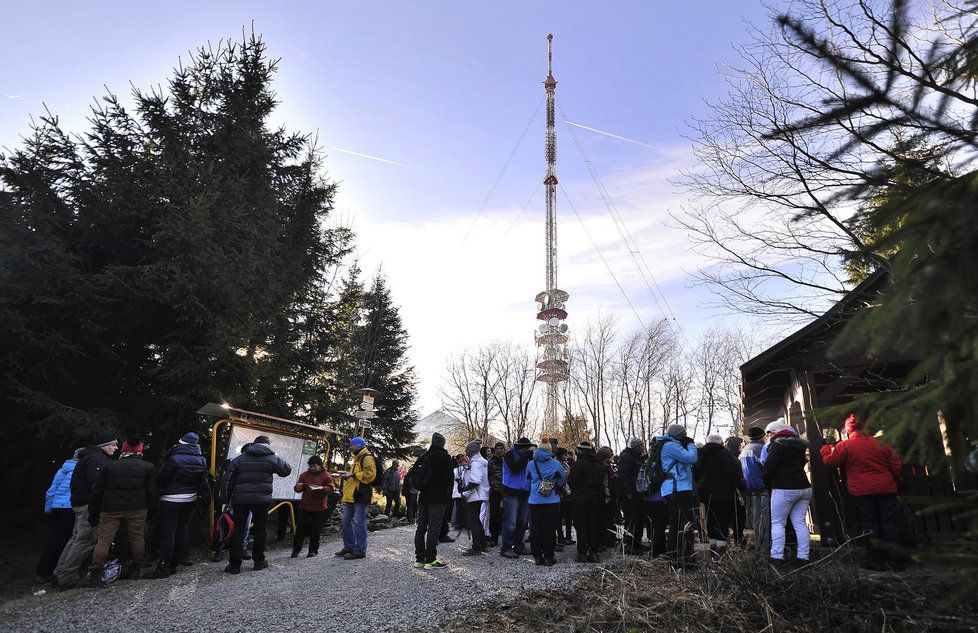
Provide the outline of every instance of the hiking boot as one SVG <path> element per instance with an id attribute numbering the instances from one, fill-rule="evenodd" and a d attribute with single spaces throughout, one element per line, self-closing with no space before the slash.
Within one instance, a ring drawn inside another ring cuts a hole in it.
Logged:
<path id="1" fill-rule="evenodd" d="M 556 562 L 554 558 L 545 558 L 543 564 L 546 566 L 554 566 Z"/>
<path id="2" fill-rule="evenodd" d="M 151 577 L 157 579 L 167 578 L 171 576 L 175 573 L 175 569 L 174 569 L 166 563 L 160 562 L 155 569 Z"/>
<path id="3" fill-rule="evenodd" d="M 521 556 L 516 552 L 512 550 L 506 550 L 508 551 L 500 552 L 500 556 L 510 559 L 517 559 Z"/>
<path id="4" fill-rule="evenodd" d="M 535 563 L 538 566 L 543 566 L 545 563 L 545 559 L 541 556 L 537 557 L 534 557 Z"/>
<path id="5" fill-rule="evenodd" d="M 85 584 L 91 587 L 101 587 L 106 585 L 102 580 L 102 575 L 104 570 L 104 566 L 97 565 L 93 565 L 90 569 L 85 579 Z"/>
<path id="6" fill-rule="evenodd" d="M 786 569 L 790 565 L 787 561 L 783 559 L 769 558 L 768 561 L 769 565 L 779 571 Z"/>
<path id="7" fill-rule="evenodd" d="M 424 567 L 425 570 L 442 569 L 446 568 L 447 566 L 443 561 L 437 560 L 425 564 Z"/>
<path id="8" fill-rule="evenodd" d="M 564 545 L 572 545 L 576 544 L 576 541 L 569 537 L 565 537 L 565 538 L 563 542 Z"/>
<path id="9" fill-rule="evenodd" d="M 306 556 L 308 558 L 317 557 L 318 555 L 318 551 L 309 551 Z"/>
<path id="10" fill-rule="evenodd" d="M 556 544 L 555 547 L 555 551 L 559 552 L 563 552 L 564 550 L 564 546 L 561 544 Z"/>
<path id="11" fill-rule="evenodd" d="M 290 558 L 296 558 L 299 556 L 300 552 L 300 550 L 293 550 L 290 556 Z"/>
<path id="12" fill-rule="evenodd" d="M 469 548 L 462 552 L 461 556 L 478 556 L 483 554 L 483 550 L 478 548 Z"/>
<path id="13" fill-rule="evenodd" d="M 194 564 L 192 560 L 188 556 L 183 558 L 180 561 L 180 565 L 185 566 L 191 566 Z"/>
<path id="14" fill-rule="evenodd" d="M 253 566 L 254 571 L 258 571 L 266 569 L 269 565 L 267 561 L 263 559 L 261 560 L 255 560 Z"/>
<path id="15" fill-rule="evenodd" d="M 240 565 L 228 564 L 224 569 L 224 573 L 234 574 L 238 574 L 242 571 Z"/>
<path id="16" fill-rule="evenodd" d="M 334 553 L 336 554 L 333 555 L 337 556 L 342 557 L 346 555 L 347 554 L 351 553 L 351 550 L 344 548 Z"/>
<path id="17" fill-rule="evenodd" d="M 344 555 L 344 560 L 353 560 L 365 558 L 365 552 L 350 552 Z"/>
<path id="18" fill-rule="evenodd" d="M 243 561 L 248 561 L 252 560 L 252 555 L 251 555 L 246 552 L 244 552 L 241 557 Z"/>
<path id="19" fill-rule="evenodd" d="M 132 562 L 126 575 L 126 577 L 132 580 L 140 580 L 142 573 L 142 561 L 132 561 Z"/>
<path id="20" fill-rule="evenodd" d="M 497 547 L 498 547 L 498 539 L 489 539 L 487 542 L 487 546 L 492 548 Z"/>
<path id="21" fill-rule="evenodd" d="M 449 536 L 443 536 L 445 537 L 440 537 L 438 540 L 439 543 L 451 543 L 455 542 L 455 539 Z"/>

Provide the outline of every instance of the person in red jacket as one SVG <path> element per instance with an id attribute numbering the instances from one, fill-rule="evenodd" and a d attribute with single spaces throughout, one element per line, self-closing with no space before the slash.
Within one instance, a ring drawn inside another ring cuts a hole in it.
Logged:
<path id="1" fill-rule="evenodd" d="M 296 558 L 301 552 L 306 533 L 309 537 L 309 549 L 306 557 L 317 557 L 320 541 L 321 521 L 327 508 L 329 495 L 333 491 L 334 483 L 332 476 L 323 467 L 323 461 L 319 456 L 313 455 L 308 460 L 309 469 L 301 474 L 293 490 L 302 494 L 299 506 L 300 511 L 293 542 L 292 558 Z"/>
<path id="2" fill-rule="evenodd" d="M 895 451 L 864 431 L 864 423 L 854 412 L 847 418 L 844 426 L 849 438 L 836 444 L 826 444 L 821 447 L 821 454 L 824 464 L 829 468 L 845 468 L 848 490 L 852 496 L 860 521 L 867 536 L 865 568 L 880 571 L 890 568 L 899 571 L 903 569 L 903 558 L 890 550 L 879 547 L 879 541 L 895 544 L 899 542 L 899 510 L 897 496 L 897 488 L 902 479 L 902 461 Z"/>

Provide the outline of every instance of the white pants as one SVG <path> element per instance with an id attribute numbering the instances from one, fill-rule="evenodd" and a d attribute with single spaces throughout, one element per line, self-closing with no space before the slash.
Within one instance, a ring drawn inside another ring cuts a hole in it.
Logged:
<path id="1" fill-rule="evenodd" d="M 811 488 L 797 490 L 773 489 L 771 493 L 771 558 L 780 560 L 784 560 L 785 536 L 785 529 L 786 521 L 790 517 L 798 541 L 797 552 L 797 559 L 802 560 L 808 560 L 810 547 L 810 536 L 806 520 L 812 494 Z"/>
<path id="2" fill-rule="evenodd" d="M 484 532 L 487 538 L 490 537 L 489 520 L 489 505 L 490 501 L 487 500 L 486 502 L 482 504 L 480 511 L 480 521 L 483 527 Z"/>

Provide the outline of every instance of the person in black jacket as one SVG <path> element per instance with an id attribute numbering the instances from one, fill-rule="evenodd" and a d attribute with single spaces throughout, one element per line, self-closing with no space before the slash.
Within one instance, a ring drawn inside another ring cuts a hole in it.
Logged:
<path id="1" fill-rule="evenodd" d="M 119 460 L 110 462 L 103 467 L 92 491 L 89 507 L 89 521 L 92 526 L 98 525 L 98 538 L 89 572 L 89 583 L 95 585 L 101 584 L 101 577 L 111 544 L 115 538 L 122 521 L 126 522 L 131 558 L 129 576 L 138 580 L 145 551 L 145 531 L 148 512 L 153 508 L 157 500 L 157 483 L 155 469 L 152 464 L 142 459 L 143 445 L 139 438 L 131 437 L 123 443 Z"/>
<path id="2" fill-rule="evenodd" d="M 188 543 L 190 525 L 206 471 L 206 463 L 199 446 L 199 435 L 191 431 L 183 436 L 175 446 L 168 450 L 164 457 L 157 479 L 161 494 L 157 517 L 157 527 L 159 535 L 160 558 L 154 575 L 158 578 L 170 576 L 175 572 Z"/>
<path id="3" fill-rule="evenodd" d="M 53 583 L 62 588 L 68 588 L 77 584 L 82 566 L 95 547 L 98 533 L 89 521 L 89 503 L 92 489 L 102 469 L 110 460 L 110 456 L 116 452 L 118 445 L 116 438 L 106 435 L 98 438 L 80 453 L 70 483 L 70 501 L 74 515 L 74 523 L 72 535 L 62 552 L 52 576 Z"/>
<path id="4" fill-rule="evenodd" d="M 790 517 L 797 540 L 797 561 L 804 563 L 809 559 L 810 537 L 806 521 L 812 494 L 811 485 L 805 472 L 809 444 L 789 428 L 774 433 L 770 442 L 767 458 L 764 464 L 764 482 L 771 491 L 771 561 L 776 564 L 784 562 L 785 532 L 786 520 Z"/>
<path id="5" fill-rule="evenodd" d="M 228 503 L 232 506 L 235 525 L 245 525 L 251 512 L 253 524 L 254 544 L 252 555 L 255 571 L 269 567 L 264 555 L 267 536 L 266 526 L 269 506 L 272 502 L 274 474 L 284 478 L 291 473 L 291 466 L 276 455 L 269 445 L 269 436 L 259 435 L 253 442 L 242 447 L 241 454 L 230 461 L 222 474 L 220 486 L 220 498 L 223 503 Z M 223 571 L 233 574 L 239 574 L 245 546 L 243 530 L 236 530 L 230 551 L 230 561 Z"/>
<path id="6" fill-rule="evenodd" d="M 619 457 L 618 470 L 619 470 L 618 487 L 624 518 L 625 536 L 625 552 L 632 554 L 643 554 L 650 549 L 642 544 L 645 522 L 645 510 L 642 496 L 636 491 L 636 479 L 645 462 L 644 455 L 645 449 L 644 442 L 638 438 L 631 438 Z"/>
<path id="7" fill-rule="evenodd" d="M 736 501 L 737 491 L 746 492 L 740 461 L 724 447 L 722 437 L 715 434 L 707 436 L 705 445 L 698 450 L 696 463 L 692 467 L 693 478 L 697 485 L 700 501 L 706 507 L 706 518 L 711 550 L 717 555 L 724 554 L 728 544 L 728 535 L 736 510 Z"/>
<path id="8" fill-rule="evenodd" d="M 598 457 L 593 446 L 588 442 L 583 442 L 576 447 L 576 459 L 571 463 L 567 483 L 571 491 L 575 527 L 577 534 L 577 562 L 598 562 L 597 555 L 601 542 L 601 535 L 599 527 L 599 516 L 604 502 L 606 474 L 606 466 Z"/>
<path id="9" fill-rule="evenodd" d="M 437 546 L 445 512 L 451 500 L 451 488 L 453 484 L 453 462 L 445 447 L 445 437 L 436 432 L 432 436 L 430 449 L 418 459 L 410 474 L 412 483 L 419 491 L 417 527 L 415 537 L 415 560 L 414 567 L 431 570 L 445 568 L 445 564 L 437 559 Z"/>

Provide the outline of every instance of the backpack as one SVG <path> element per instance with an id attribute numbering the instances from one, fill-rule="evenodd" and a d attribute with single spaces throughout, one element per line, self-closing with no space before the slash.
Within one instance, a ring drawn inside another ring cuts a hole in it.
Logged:
<path id="1" fill-rule="evenodd" d="M 661 456 L 662 451 L 665 441 L 657 440 L 653 442 L 649 456 L 636 481 L 636 488 L 638 489 L 639 482 L 644 479 L 646 484 L 646 488 L 643 494 L 659 494 L 663 483 L 669 479 L 674 478 L 673 474 L 669 473 L 662 469 Z M 640 493 L 644 491 L 639 490 Z"/>
<path id="2" fill-rule="evenodd" d="M 469 469 L 468 464 L 462 465 L 456 467 L 457 476 L 455 478 L 455 483 L 456 489 L 463 499 L 465 499 L 465 493 L 467 492 L 465 480 L 465 476 Z"/>
<path id="3" fill-rule="evenodd" d="M 378 493 L 383 493 L 383 477 L 385 470 L 382 460 L 374 453 L 370 451 L 369 455 L 374 458 L 376 473 L 375 477 L 370 484 Z"/>
<path id="4" fill-rule="evenodd" d="M 231 513 L 225 510 L 214 524 L 209 536 L 209 543 L 211 551 L 216 552 L 229 548 L 234 533 L 235 525 Z"/>
<path id="5" fill-rule="evenodd" d="M 405 479 L 410 478 L 411 487 L 420 493 L 430 482 L 430 470 L 427 466 L 427 459 L 428 453 L 424 452 L 408 470 Z"/>
<path id="6" fill-rule="evenodd" d="M 650 483 L 648 469 L 647 470 L 648 461 L 640 467 L 640 468 L 636 478 L 635 485 L 636 492 L 642 495 L 646 495 L 649 491 Z"/>

